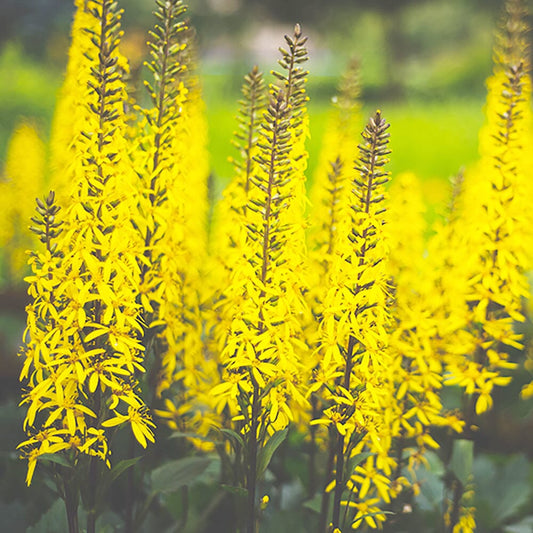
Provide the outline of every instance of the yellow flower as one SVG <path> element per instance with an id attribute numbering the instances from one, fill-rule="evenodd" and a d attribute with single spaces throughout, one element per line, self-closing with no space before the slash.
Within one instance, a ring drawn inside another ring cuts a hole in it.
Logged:
<path id="1" fill-rule="evenodd" d="M 102 427 L 114 427 L 128 422 L 131 426 L 132 431 L 136 439 L 143 448 L 147 448 L 147 440 L 153 443 L 155 440 L 152 428 L 155 428 L 155 424 L 151 420 L 146 408 L 147 407 L 142 406 L 138 408 L 129 406 L 127 415 L 123 415 L 115 411 L 115 416 L 102 422 Z"/>
<path id="2" fill-rule="evenodd" d="M 31 254 L 32 275 L 28 279 L 33 302 L 27 307 L 28 317 L 25 344 L 22 353 L 25 357 L 21 377 L 28 389 L 23 402 L 29 405 L 24 427 L 29 435 L 49 428 L 61 440 L 43 441 L 39 449 L 44 453 L 83 454 L 101 459 L 109 465 L 108 436 L 102 426 L 108 403 L 115 409 L 124 403 L 134 410 L 142 408 L 135 374 L 143 371 L 143 351 L 139 338 L 143 330 L 138 321 L 139 308 L 136 302 L 140 272 L 136 259 L 140 247 L 136 231 L 132 224 L 132 209 L 135 199 L 134 172 L 129 162 L 124 138 L 125 122 L 124 111 L 125 87 L 118 64 L 122 62 L 117 47 L 120 37 L 120 16 L 117 5 L 111 2 L 104 4 L 89 0 L 87 4 L 79 2 L 76 23 L 85 20 L 87 32 L 79 29 L 78 42 L 84 57 L 79 66 L 87 69 L 80 85 L 74 84 L 72 89 L 81 91 L 76 112 L 83 115 L 83 120 L 73 122 L 65 133 L 72 151 L 69 163 L 60 179 L 68 177 L 69 189 L 62 189 L 62 202 L 67 205 L 61 213 L 54 194 L 50 193 L 44 201 L 38 200 L 34 231 L 45 247 L 45 252 Z M 134 411 L 127 420 L 141 443 L 152 440 L 151 421 Z M 40 453 L 30 450 L 30 481 Z M 22 453 L 33 444 L 26 442 Z"/>
<path id="3" fill-rule="evenodd" d="M 379 528 L 386 518 L 385 514 L 381 513 L 379 508 L 376 504 L 379 502 L 379 498 L 371 498 L 361 502 L 347 502 L 348 506 L 357 510 L 357 512 L 352 523 L 352 529 L 357 529 L 362 526 L 364 521 L 370 528 L 375 529 Z"/>

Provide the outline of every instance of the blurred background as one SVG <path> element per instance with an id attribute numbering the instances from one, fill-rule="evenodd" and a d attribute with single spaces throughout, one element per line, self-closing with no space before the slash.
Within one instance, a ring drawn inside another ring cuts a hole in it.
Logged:
<path id="1" fill-rule="evenodd" d="M 232 174 L 227 158 L 242 76 L 256 63 L 265 73 L 275 66 L 284 34 L 290 33 L 298 21 L 309 38 L 309 85 L 311 120 L 310 162 L 311 172 L 315 162 L 329 102 L 334 93 L 340 75 L 351 57 L 359 58 L 364 103 L 369 112 L 379 105 L 392 123 L 393 172 L 410 169 L 429 179 L 447 177 L 476 158 L 478 129 L 482 122 L 482 108 L 485 92 L 484 81 L 491 72 L 491 52 L 494 30 L 502 0 L 295 0 L 189 0 L 189 14 L 197 33 L 201 61 L 200 66 L 209 119 L 213 172 L 224 180 Z M 66 65 L 73 0 L 0 0 L 0 71 L 3 82 L 0 88 L 0 156 L 4 155 L 8 136 L 19 116 L 37 119 L 46 138 L 56 95 Z M 123 0 L 125 33 L 122 50 L 130 60 L 134 72 L 140 71 L 145 53 L 146 30 L 153 24 L 153 0 Z M 419 146 L 414 162 L 409 147 Z M 449 157 L 436 157 L 444 151 Z"/>

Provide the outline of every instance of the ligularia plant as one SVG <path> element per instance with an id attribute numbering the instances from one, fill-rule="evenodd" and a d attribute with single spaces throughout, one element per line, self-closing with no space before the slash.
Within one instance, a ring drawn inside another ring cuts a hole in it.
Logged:
<path id="1" fill-rule="evenodd" d="M 75 527 L 79 489 L 84 490 L 87 509 L 87 531 L 95 532 L 99 471 L 102 465 L 109 466 L 111 435 L 122 425 L 129 425 L 138 442 L 144 447 L 153 439 L 153 425 L 137 386 L 136 374 L 143 371 L 143 347 L 140 342 L 142 332 L 137 301 L 140 274 L 135 252 L 141 249 L 137 234 L 131 223 L 132 201 L 135 195 L 133 170 L 129 164 L 123 138 L 125 89 L 116 55 L 120 37 L 120 13 L 115 1 L 87 2 L 87 9 L 96 22 L 86 33 L 88 55 L 92 61 L 85 104 L 84 130 L 76 131 L 73 140 L 75 160 L 72 165 L 70 201 L 63 214 L 61 234 L 58 234 L 57 206 L 52 195 L 38 205 L 37 231 L 46 247 L 45 252 L 32 256 L 33 275 L 28 278 L 33 303 L 28 309 L 28 324 L 24 354 L 26 359 L 21 375 L 27 389 L 23 402 L 29 404 L 24 426 L 30 438 L 20 445 L 29 458 L 28 484 L 31 480 L 36 462 L 44 454 L 61 454 L 63 461 L 58 489 L 65 499 L 70 529 Z M 75 475 L 87 468 L 88 483 L 85 487 Z"/>
<path id="2" fill-rule="evenodd" d="M 25 438 L 18 447 L 27 464 L 27 485 L 44 476 L 63 501 L 69 533 L 95 533 L 123 521 L 125 531 L 160 530 L 258 532 L 264 520 L 273 528 L 291 512 L 307 531 L 327 533 L 351 530 L 413 530 L 422 522 L 408 521 L 426 482 L 425 467 L 439 462 L 442 473 L 439 532 L 466 533 L 475 531 L 474 486 L 471 466 L 479 416 L 497 406 L 495 388 L 508 385 L 522 355 L 524 340 L 516 325 L 526 320 L 527 270 L 531 268 L 531 157 L 526 149 L 532 138 L 526 12 L 522 0 L 508 0 L 498 42 L 480 144 L 481 161 L 455 176 L 450 206 L 442 220 L 428 232 L 420 184 L 413 172 L 396 175 L 389 186 L 389 124 L 377 110 L 363 128 L 358 63 L 352 60 L 340 84 L 308 199 L 306 180 L 308 153 L 307 39 L 298 23 L 280 51 L 279 70 L 266 74 L 256 65 L 244 76 L 233 158 L 234 175 L 217 203 L 209 205 L 207 130 L 193 34 L 182 0 L 154 0 L 156 24 L 149 33 L 146 90 L 137 102 L 127 91 L 128 60 L 120 53 L 121 11 L 116 0 L 77 0 L 67 70 L 53 121 L 47 170 L 43 143 L 28 123 L 15 130 L 1 183 L 3 266 L 13 280 L 26 276 L 20 257 L 29 246 L 27 322 L 20 356 Z M 449 391 L 459 398 L 455 411 L 449 407 Z M 522 397 L 532 396 L 533 385 L 523 387 Z"/>

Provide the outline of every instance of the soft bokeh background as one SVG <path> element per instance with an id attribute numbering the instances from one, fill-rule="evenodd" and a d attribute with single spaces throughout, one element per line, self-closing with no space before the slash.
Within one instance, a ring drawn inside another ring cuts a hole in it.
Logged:
<path id="1" fill-rule="evenodd" d="M 329 101 L 333 95 L 340 75 L 351 57 L 360 59 L 364 105 L 368 113 L 378 105 L 392 124 L 392 171 L 415 170 L 428 184 L 429 200 L 438 200 L 444 193 L 439 183 L 475 158 L 477 153 L 477 133 L 481 124 L 485 79 L 490 73 L 493 32 L 501 2 L 497 0 L 296 0 L 190 0 L 189 13 L 197 32 L 201 62 L 200 66 L 209 118 L 213 173 L 226 180 L 232 172 L 227 160 L 242 75 L 256 63 L 266 72 L 275 66 L 278 46 L 283 45 L 283 34 L 291 33 L 295 22 L 299 22 L 310 39 L 309 86 L 312 137 L 310 141 L 310 176 L 317 157 Z M 0 39 L 0 154 L 4 154 L 8 136 L 17 118 L 22 115 L 38 119 L 44 136 L 48 133 L 56 92 L 61 82 L 69 41 L 69 27 L 73 10 L 72 0 L 0 0 Z M 140 76 L 145 49 L 146 31 L 152 24 L 153 0 L 123 0 L 125 34 L 122 50 L 130 58 L 134 76 Z"/>

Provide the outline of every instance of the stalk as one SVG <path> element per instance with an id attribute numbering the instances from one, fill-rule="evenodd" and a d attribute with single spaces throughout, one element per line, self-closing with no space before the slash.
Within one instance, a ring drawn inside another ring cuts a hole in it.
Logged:
<path id="1" fill-rule="evenodd" d="M 373 306 L 378 305 L 378 301 L 368 303 L 364 299 L 364 293 L 374 286 L 375 281 L 364 282 L 362 274 L 378 265 L 384 257 L 371 256 L 378 240 L 376 222 L 368 222 L 367 215 L 383 213 L 374 205 L 382 201 L 384 195 L 380 193 L 380 187 L 388 181 L 388 173 L 380 169 L 387 161 L 388 151 L 387 146 L 389 134 L 386 132 L 389 126 L 378 111 L 370 120 L 363 132 L 364 143 L 359 146 L 360 156 L 355 168 L 361 176 L 354 178 L 353 191 L 353 206 L 354 216 L 348 238 L 353 249 L 349 256 L 357 259 L 358 273 L 348 286 L 355 308 L 355 325 Z M 341 528 L 340 512 L 342 496 L 345 486 L 345 454 L 348 458 L 350 451 L 345 449 L 346 436 L 334 427 L 337 434 L 335 446 L 335 483 L 332 518 L 332 529 Z M 342 383 L 336 380 L 335 387 L 341 386 L 350 393 L 353 372 L 357 356 L 364 353 L 366 348 L 364 339 L 359 339 L 350 333 L 345 351 L 344 365 Z M 354 411 L 347 411 L 345 405 L 338 404 L 334 407 L 336 414 L 336 423 L 347 423 Z M 346 475 L 351 477 L 351 471 Z M 358 407 L 354 405 L 354 410 Z"/>
<path id="2" fill-rule="evenodd" d="M 338 433 L 335 451 L 335 487 L 333 507 L 332 525 L 333 529 L 340 528 L 340 510 L 342 495 L 344 488 L 344 435 Z M 350 380 L 353 362 L 352 363 L 353 351 L 355 346 L 356 340 L 353 336 L 350 336 L 348 346 L 345 370 L 343 380 L 343 386 L 348 391 L 350 387 Z"/>
<path id="3" fill-rule="evenodd" d="M 270 152 L 268 162 L 267 186 L 265 191 L 266 197 L 266 203 L 263 218 L 263 234 L 260 282 L 265 285 L 270 264 L 269 252 L 271 245 L 271 236 L 273 191 L 274 183 L 277 176 L 277 172 L 280 144 L 278 137 L 284 132 L 285 128 L 283 122 L 288 108 L 284 100 L 284 94 L 281 90 L 277 92 L 276 99 L 272 102 L 269 110 L 272 122 L 270 127 L 272 134 L 270 141 Z M 257 457 L 259 446 L 263 443 L 258 441 L 261 404 L 259 385 L 250 370 L 250 376 L 253 386 L 250 434 L 248 444 L 248 472 L 247 477 L 248 507 L 246 533 L 256 533 L 256 496 L 257 474 Z M 258 334 L 261 335 L 264 331 L 265 326 L 261 316 L 258 326 Z M 262 300 L 265 296 L 265 291 L 263 289 L 258 297 Z"/>
<path id="4" fill-rule="evenodd" d="M 327 520 L 330 498 L 330 492 L 325 491 L 332 480 L 336 453 L 335 455 L 336 450 L 334 438 L 334 429 L 332 425 L 328 429 L 329 434 L 328 445 L 328 455 L 326 467 L 326 476 L 323 489 L 320 514 L 318 533 L 326 533 Z"/>
<path id="5" fill-rule="evenodd" d="M 250 434 L 248 444 L 248 458 L 247 481 L 247 512 L 246 533 L 256 533 L 256 496 L 257 474 L 257 461 L 258 445 L 257 434 L 259 427 L 260 404 L 259 397 L 259 388 L 254 379 L 253 388 L 252 413 Z"/>
<path id="6" fill-rule="evenodd" d="M 67 517 L 68 533 L 79 533 L 78 509 L 79 503 L 79 492 L 77 489 L 75 482 L 73 482 L 73 477 L 65 468 L 61 467 L 59 469 L 61 473 L 60 475 L 62 479 L 63 484 L 61 496 L 64 502 Z M 57 479 L 56 484 L 60 483 Z"/>

